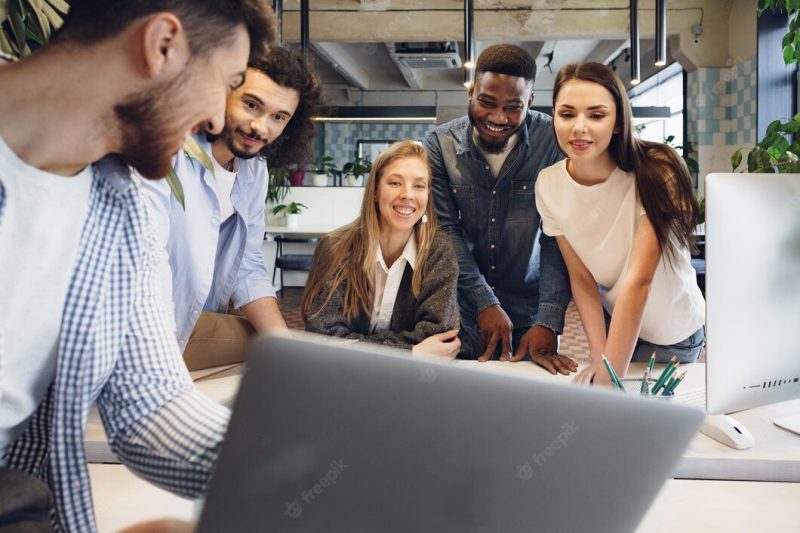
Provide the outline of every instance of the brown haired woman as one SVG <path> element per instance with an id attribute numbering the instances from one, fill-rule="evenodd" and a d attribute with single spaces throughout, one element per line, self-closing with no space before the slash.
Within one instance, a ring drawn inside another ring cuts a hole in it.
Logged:
<path id="1" fill-rule="evenodd" d="M 359 219 L 325 236 L 317 247 L 306 287 L 302 311 L 307 331 L 342 337 L 360 339 L 455 358 L 461 346 L 457 336 L 458 307 L 456 297 L 458 265 L 449 237 L 437 227 L 433 199 L 430 193 L 431 175 L 426 152 L 422 146 L 412 141 L 400 141 L 387 148 L 374 163 L 366 186 Z"/>
<path id="2" fill-rule="evenodd" d="M 704 344 L 704 303 L 690 260 L 694 228 L 698 219 L 698 207 L 688 169 L 676 152 L 667 146 L 635 138 L 630 105 L 624 86 L 611 69 L 597 62 L 566 66 L 558 74 L 554 89 L 554 127 L 559 146 L 568 158 L 542 171 L 536 183 L 536 201 L 543 220 L 543 232 L 556 238 L 567 266 L 573 295 L 589 342 L 591 365 L 575 377 L 576 382 L 609 384 L 610 379 L 601 362 L 604 354 L 619 374 L 624 375 L 631 360 L 646 362 L 655 351 L 657 361 L 664 362 L 675 356 L 682 362 L 695 362 Z"/>

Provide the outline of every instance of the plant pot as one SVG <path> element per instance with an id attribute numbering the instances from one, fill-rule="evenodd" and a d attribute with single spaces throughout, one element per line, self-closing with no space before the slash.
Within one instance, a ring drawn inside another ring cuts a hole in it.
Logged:
<path id="1" fill-rule="evenodd" d="M 315 174 L 312 179 L 312 182 L 314 186 L 327 186 L 328 184 L 328 176 L 325 174 Z"/>
<path id="2" fill-rule="evenodd" d="M 286 217 L 286 227 L 289 228 L 295 228 L 299 227 L 300 214 L 287 214 Z"/>
<path id="3" fill-rule="evenodd" d="M 361 186 L 363 182 L 363 176 L 356 176 L 352 174 L 348 174 L 346 177 L 347 181 L 347 184 L 352 187 L 359 186 Z"/>
<path id="4" fill-rule="evenodd" d="M 290 182 L 292 186 L 302 186 L 304 182 L 305 176 L 305 170 L 295 170 L 290 173 L 289 178 Z"/>

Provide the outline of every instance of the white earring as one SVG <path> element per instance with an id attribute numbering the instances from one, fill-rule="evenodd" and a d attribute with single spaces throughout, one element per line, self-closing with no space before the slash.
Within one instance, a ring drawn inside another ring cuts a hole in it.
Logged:
<path id="1" fill-rule="evenodd" d="M 426 213 L 425 212 L 421 218 L 421 220 L 423 224 L 427 224 L 428 222 L 428 217 Z"/>

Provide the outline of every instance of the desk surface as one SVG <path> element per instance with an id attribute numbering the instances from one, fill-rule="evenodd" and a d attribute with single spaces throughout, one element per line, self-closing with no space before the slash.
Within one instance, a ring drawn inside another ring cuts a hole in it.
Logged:
<path id="1" fill-rule="evenodd" d="M 713 533 L 728 533 L 732 531 L 763 531 L 771 533 L 796 532 L 800 517 L 800 483 L 768 483 L 717 481 L 668 480 L 644 517 L 636 531 L 640 533 L 673 533 L 677 531 Z M 101 533 L 116 531 L 134 524 L 158 518 L 171 518 L 192 521 L 196 518 L 195 503 L 175 496 L 138 478 L 122 465 L 89 464 L 89 470 L 98 529 Z"/>
<path id="2" fill-rule="evenodd" d="M 692 440 L 674 474 L 675 478 L 766 481 L 800 481 L 800 436 L 775 426 L 772 421 L 778 417 L 800 413 L 800 400 L 793 400 L 736 413 L 733 417 L 750 430 L 756 441 L 754 448 L 746 450 L 735 450 L 699 433 Z M 239 385 L 242 373 L 240 365 L 229 366 L 192 372 L 192 377 L 199 390 L 214 401 L 231 405 Z M 456 360 L 455 365 L 478 368 L 486 372 L 524 376 L 531 379 L 543 379 L 569 385 L 573 376 L 553 375 L 529 361 L 514 363 L 465 361 Z M 100 419 L 93 409 L 86 431 L 87 453 L 90 462 L 118 462 L 108 448 Z M 673 401 L 681 404 L 683 395 L 691 396 L 705 387 L 705 364 L 682 365 L 688 372 Z M 642 375 L 646 364 L 633 363 L 628 376 Z M 638 390 L 638 381 L 632 381 L 633 389 Z M 656 377 L 660 372 L 658 364 L 654 371 Z"/>
<path id="3" fill-rule="evenodd" d="M 282 226 L 274 226 L 270 225 L 265 227 L 265 232 L 271 234 L 294 235 L 322 236 L 339 227 L 334 225 L 311 225 L 303 226 L 303 225 L 293 228 Z"/>
<path id="4" fill-rule="evenodd" d="M 667 481 L 637 530 L 641 533 L 684 531 L 720 532 L 758 530 L 774 532 L 795 531 L 800 520 L 800 483 L 725 481 L 676 479 Z M 724 477 L 730 472 L 756 472 L 780 468 L 797 469 L 800 464 L 800 437 L 772 425 L 772 419 L 786 412 L 800 412 L 800 399 L 740 413 L 735 416 L 749 428 L 756 438 L 756 446 L 750 450 L 734 450 L 699 434 L 692 441 L 675 476 L 692 477 L 692 469 L 699 472 L 699 477 Z M 123 466 L 110 464 L 89 464 L 99 531 L 113 531 L 145 520 L 163 517 L 193 520 L 195 516 L 195 503 L 174 496 L 137 478 Z M 193 379 L 202 392 L 216 401 L 229 402 L 237 389 L 241 378 L 241 367 L 237 365 L 192 372 Z M 473 366 L 489 372 L 522 374 L 533 379 L 544 379 L 569 384 L 571 376 L 553 376 L 543 369 L 529 362 L 515 363 L 456 361 L 456 365 Z M 685 394 L 704 385 L 704 365 L 685 365 L 689 372 L 683 385 Z M 633 364 L 629 376 L 642 375 L 643 369 Z"/>

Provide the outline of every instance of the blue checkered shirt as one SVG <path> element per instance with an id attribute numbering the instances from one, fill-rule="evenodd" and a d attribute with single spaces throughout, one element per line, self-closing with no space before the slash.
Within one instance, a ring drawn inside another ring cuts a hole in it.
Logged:
<path id="1" fill-rule="evenodd" d="M 227 423 L 229 411 L 195 391 L 163 309 L 158 283 L 156 241 L 140 183 L 118 159 L 110 157 L 95 163 L 87 218 L 84 225 L 63 313 L 55 381 L 22 435 L 9 447 L 4 460 L 8 466 L 24 470 L 47 481 L 56 497 L 55 526 L 68 531 L 95 531 L 95 524 L 84 443 L 84 432 L 90 407 L 96 402 L 113 452 L 138 475 L 183 497 L 197 497 L 205 491 Z M 6 196 L 0 179 L 0 230 Z M 22 272 L 0 273 L 20 277 Z"/>

